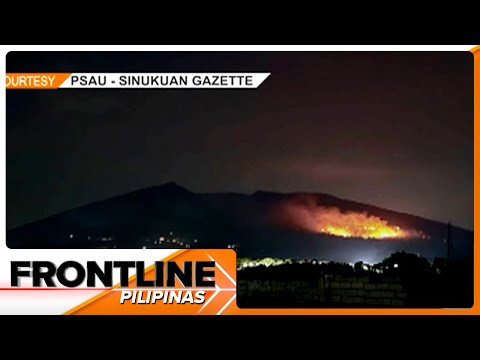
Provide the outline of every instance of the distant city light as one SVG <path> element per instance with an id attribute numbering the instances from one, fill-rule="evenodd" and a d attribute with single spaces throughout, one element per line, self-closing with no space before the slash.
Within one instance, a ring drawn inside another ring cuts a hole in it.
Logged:
<path id="1" fill-rule="evenodd" d="M 289 259 L 286 259 L 274 258 L 266 257 L 268 258 L 254 259 L 246 258 L 242 258 L 238 259 L 237 265 L 237 269 L 242 270 L 240 269 L 247 268 L 253 268 L 259 266 L 263 266 L 268 267 L 273 266 L 277 266 L 285 264 L 291 264 L 293 260 Z"/>
<path id="2" fill-rule="evenodd" d="M 69 237 L 72 238 L 73 238 L 73 234 L 70 234 Z"/>
<path id="3" fill-rule="evenodd" d="M 399 266 L 399 265 L 395 263 L 393 266 L 394 268 L 398 268 Z"/>
<path id="4" fill-rule="evenodd" d="M 164 241 L 164 237 L 163 236 L 159 238 L 160 242 L 163 242 Z"/>
<path id="5" fill-rule="evenodd" d="M 142 249 L 146 249 L 146 246 L 143 246 Z"/>

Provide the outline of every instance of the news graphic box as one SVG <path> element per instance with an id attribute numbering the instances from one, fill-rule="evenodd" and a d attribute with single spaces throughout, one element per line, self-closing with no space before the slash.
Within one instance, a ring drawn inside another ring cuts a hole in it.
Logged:
<path id="1" fill-rule="evenodd" d="M 61 313 L 75 315 L 98 314 L 170 314 L 215 315 L 236 313 L 236 255 L 233 250 L 225 249 L 174 249 L 170 250 L 152 250 L 159 258 L 153 263 L 149 260 L 113 260 L 123 258 L 118 250 L 109 256 L 103 256 L 112 260 L 103 261 L 87 260 L 83 257 L 72 255 L 69 260 L 61 262 L 40 260 L 32 261 L 11 261 L 10 267 L 11 287 L 0 290 L 7 297 L 16 297 L 17 303 L 31 302 L 30 306 L 40 306 L 35 304 L 36 298 L 41 302 L 43 296 L 49 296 L 50 301 L 56 298 L 57 305 L 44 310 L 52 312 L 73 302 L 78 302 Z M 132 254 L 131 259 L 142 259 L 141 253 Z M 152 253 L 147 258 L 152 259 Z"/>
<path id="2" fill-rule="evenodd" d="M 319 307 L 324 308 L 332 307 L 335 309 L 318 309 L 320 313 L 347 313 L 358 308 L 359 313 L 375 312 L 387 314 L 392 306 L 392 313 L 415 313 L 416 309 L 406 309 L 406 289 L 395 278 L 379 281 L 364 276 L 337 274 L 331 277 L 313 279 L 309 277 L 293 279 L 288 275 L 282 278 L 240 279 L 237 283 L 237 297 L 232 302 L 238 301 L 238 313 L 303 313 L 314 312 L 311 308 Z M 55 81 L 51 76 L 39 73 L 33 75 L 26 73 L 12 73 L 10 86 L 22 91 L 26 88 L 63 91 L 69 86 L 74 89 L 102 88 L 106 89 L 127 86 L 132 88 L 168 86 L 188 86 L 190 80 L 177 80 L 157 79 L 153 77 L 159 75 L 131 74 L 65 73 L 63 81 L 65 85 L 54 85 Z M 120 294 L 120 298 L 126 304 L 133 302 L 139 305 L 153 301 L 157 302 L 171 299 L 159 293 L 144 292 L 140 294 L 137 286 L 136 290 L 126 290 Z M 342 227 L 327 227 L 323 228 L 340 239 L 349 237 L 349 233 Z M 194 86 L 222 86 L 222 81 L 211 77 L 204 77 L 205 81 L 194 85 L 197 80 L 191 80 Z M 170 298 L 175 302 L 190 302 L 190 296 L 179 298 L 178 292 Z M 276 267 L 260 263 L 265 259 L 256 259 L 252 262 L 268 268 L 265 273 Z M 471 308 L 472 301 L 459 304 L 463 308 Z M 444 306 L 432 302 L 430 307 L 440 308 Z M 256 294 L 257 301 L 248 298 L 252 293 Z M 278 73 L 272 72 L 269 77 L 274 80 Z M 396 233 L 395 227 L 384 231 Z M 137 281 L 147 281 L 151 278 L 141 279 L 137 277 Z M 313 283 L 316 291 L 309 290 Z M 240 246 L 238 254 L 242 255 L 242 246 Z M 368 263 L 359 266 L 372 267 Z M 269 86 L 268 80 L 262 87 Z M 230 246 L 237 246 L 234 240 Z M 240 274 L 245 270 L 241 265 Z M 253 83 L 245 81 L 245 86 Z M 242 264 L 236 261 L 237 268 Z M 172 74 L 163 73 L 166 77 Z M 393 267 L 399 264 L 391 263 Z M 305 310 L 295 310 L 303 307 Z M 240 256 L 240 262 L 244 256 Z M 155 275 L 156 270 L 152 270 Z"/>
<path id="3" fill-rule="evenodd" d="M 215 73 L 7 73 L 6 78 L 6 89 L 11 90 L 45 90 L 68 89 L 119 89 L 123 88 L 134 89 L 181 89 L 247 89 L 257 88 L 271 74 L 267 73 L 233 73 L 229 74 Z"/>
<path id="4" fill-rule="evenodd" d="M 90 302 L 82 304 L 66 313 L 79 315 L 92 314 L 193 314 L 214 315 L 235 313 L 236 281 L 235 252 L 231 250 L 180 250 L 168 258 L 145 269 L 144 273 L 139 273 L 134 277 L 130 277 L 126 289 L 120 286 L 105 292 Z M 158 284 L 161 278 L 162 290 L 156 290 L 151 285 Z"/>

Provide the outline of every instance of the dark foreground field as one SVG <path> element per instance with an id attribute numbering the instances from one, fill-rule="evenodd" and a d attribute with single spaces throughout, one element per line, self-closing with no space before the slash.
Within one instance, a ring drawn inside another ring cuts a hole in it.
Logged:
<path id="1" fill-rule="evenodd" d="M 470 308 L 473 304 L 473 262 L 470 258 L 447 263 L 446 259 L 436 258 L 431 264 L 425 259 L 412 254 L 396 253 L 378 264 L 372 266 L 367 264 L 357 263 L 353 266 L 347 264 L 331 263 L 317 263 L 316 261 L 286 262 L 280 265 L 247 267 L 239 269 L 237 276 L 238 285 L 237 302 L 239 307 L 276 307 L 289 308 L 356 307 L 368 308 L 389 307 L 430 308 Z"/>

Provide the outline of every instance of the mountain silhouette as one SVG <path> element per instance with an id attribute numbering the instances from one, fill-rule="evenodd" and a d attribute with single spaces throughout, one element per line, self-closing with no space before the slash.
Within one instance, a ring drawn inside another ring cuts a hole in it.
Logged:
<path id="1" fill-rule="evenodd" d="M 7 246 L 11 248 L 96 248 L 104 246 L 103 239 L 116 248 L 164 247 L 181 247 L 226 248 L 229 244 L 238 247 L 238 255 L 244 257 L 266 257 L 311 258 L 349 262 L 359 261 L 374 262 L 380 261 L 395 251 L 407 251 L 417 253 L 430 259 L 447 256 L 445 240 L 447 224 L 408 214 L 393 211 L 366 204 L 338 198 L 327 194 L 307 193 L 277 193 L 265 191 L 258 191 L 252 194 L 226 193 L 194 193 L 172 181 L 165 184 L 142 189 L 72 209 L 7 231 Z M 310 231 L 293 226 L 287 226 L 288 219 L 278 219 L 277 212 L 285 203 L 306 199 L 315 206 L 336 208 L 343 212 L 363 213 L 380 218 L 393 225 L 418 231 L 428 238 L 379 240 L 356 238 L 342 238 Z M 473 257 L 473 232 L 452 226 L 451 232 L 455 257 Z M 159 243 L 159 238 L 168 238 L 167 242 Z M 179 238 L 176 243 L 169 242 L 171 238 Z"/>

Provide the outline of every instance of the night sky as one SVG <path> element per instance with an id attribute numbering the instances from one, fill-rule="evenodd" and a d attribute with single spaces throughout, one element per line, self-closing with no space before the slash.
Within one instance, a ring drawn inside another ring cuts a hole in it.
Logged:
<path id="1" fill-rule="evenodd" d="M 173 181 L 195 192 L 238 192 L 251 193 L 259 189 L 283 192 L 309 191 L 326 193 L 436 220 L 447 221 L 469 229 L 473 229 L 473 56 L 469 53 L 450 52 L 408 53 L 367 52 L 309 53 L 206 53 L 17 53 L 7 55 L 7 72 L 271 72 L 270 76 L 257 90 L 109 90 L 7 91 L 7 227 L 12 228 L 81 205 L 141 188 Z"/>

